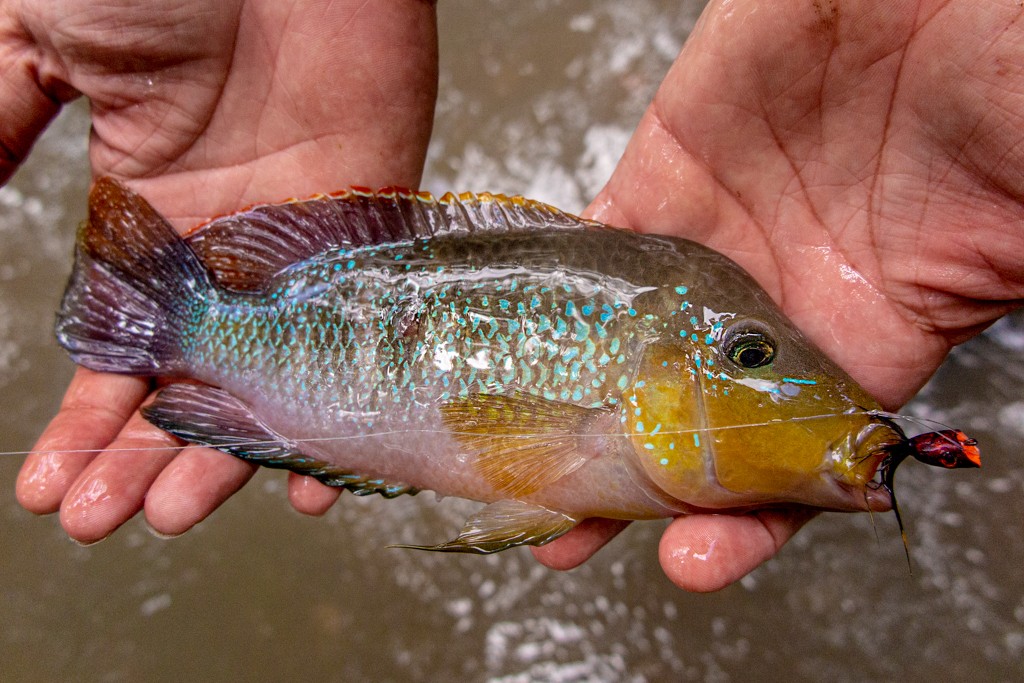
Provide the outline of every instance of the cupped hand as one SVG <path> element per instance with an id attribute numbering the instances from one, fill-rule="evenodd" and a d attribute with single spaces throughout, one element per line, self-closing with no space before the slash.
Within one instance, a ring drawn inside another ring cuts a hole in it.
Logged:
<path id="1" fill-rule="evenodd" d="M 782 0 L 770 3 L 711 2 L 644 116 L 611 180 L 588 210 L 595 219 L 620 226 L 675 235 L 702 242 L 740 262 L 771 294 L 797 326 L 889 409 L 895 409 L 917 392 L 954 345 L 968 339 L 1020 303 L 1024 295 L 1024 12 L 1017 2 L 981 3 L 965 0 L 817 2 Z M 737 580 L 772 555 L 810 518 L 807 512 L 766 511 L 742 516 L 688 516 L 672 521 L 661 542 L 660 560 L 670 579 L 687 590 L 712 591 Z M 597 519 L 534 553 L 546 564 L 564 569 L 580 563 L 625 525 Z"/>
<path id="2" fill-rule="evenodd" d="M 92 120 L 90 159 L 94 175 L 114 175 L 142 194 L 181 231 L 205 219 L 250 205 L 350 186 L 418 185 L 430 131 L 436 90 L 436 41 L 433 3 L 421 0 L 368 4 L 360 1 L 192 0 L 97 3 L 82 0 L 71 2 L 2 3 L 0 12 L 0 181 L 10 176 L 63 103 L 81 95 L 89 98 Z M 84 543 L 102 539 L 144 507 L 150 524 L 160 533 L 179 534 L 206 516 L 252 477 L 252 467 L 233 457 L 206 449 L 169 449 L 179 445 L 140 417 L 137 410 L 152 388 L 148 380 L 102 374 L 79 369 L 60 408 L 21 470 L 16 491 L 21 505 L 37 513 L 59 512 L 68 535 Z M 322 512 L 338 495 L 320 484 L 292 477 L 292 502 L 304 512 Z"/>

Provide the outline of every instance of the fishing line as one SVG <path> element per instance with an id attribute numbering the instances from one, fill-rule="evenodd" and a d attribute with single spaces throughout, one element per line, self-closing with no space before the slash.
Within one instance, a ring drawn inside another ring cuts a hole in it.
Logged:
<path id="1" fill-rule="evenodd" d="M 896 419 L 905 420 L 931 431 L 937 426 L 944 429 L 954 429 L 951 425 L 942 422 L 931 418 L 909 415 L 903 415 L 880 410 L 870 410 L 865 413 L 875 416 L 884 417 L 890 419 Z"/>
<path id="2" fill-rule="evenodd" d="M 446 434 L 453 436 L 486 436 L 513 439 L 523 439 L 606 438 L 612 436 L 633 436 L 627 432 L 577 434 L 561 432 L 518 433 L 514 434 L 469 432 L 438 429 L 398 429 L 392 430 L 346 435 L 284 439 L 285 444 L 324 443 L 350 441 L 369 438 L 383 438 L 397 436 L 430 435 Z M 942 426 L 947 426 L 937 421 L 875 410 L 864 410 L 851 412 L 838 412 L 732 425 L 702 427 L 698 428 L 658 431 L 658 435 L 681 435 L 704 434 L 734 430 L 783 425 L 795 422 L 811 421 L 838 417 L 863 415 L 891 419 L 903 419 L 920 424 L 926 421 Z M 61 454 L 112 453 L 178 451 L 197 446 L 196 444 L 170 445 L 163 446 L 82 449 L 55 449 L 12 451 L 0 452 L 0 456 L 24 456 L 36 453 Z M 211 448 L 267 446 L 282 443 L 278 440 L 251 440 L 247 441 L 227 441 L 206 446 Z"/>

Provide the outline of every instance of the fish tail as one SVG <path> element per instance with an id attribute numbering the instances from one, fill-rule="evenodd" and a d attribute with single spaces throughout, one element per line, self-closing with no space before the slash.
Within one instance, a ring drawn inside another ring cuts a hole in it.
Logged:
<path id="1" fill-rule="evenodd" d="M 77 237 L 74 268 L 57 316 L 56 337 L 75 363 L 99 371 L 127 374 L 162 375 L 179 373 L 186 366 L 182 340 L 205 313 L 214 290 L 208 272 L 193 251 L 151 205 L 139 196 L 110 178 L 99 178 L 89 195 L 89 219 L 80 227 Z"/>

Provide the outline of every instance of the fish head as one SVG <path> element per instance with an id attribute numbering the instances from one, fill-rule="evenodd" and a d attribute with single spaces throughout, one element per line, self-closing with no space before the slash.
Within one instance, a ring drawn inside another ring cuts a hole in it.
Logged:
<path id="1" fill-rule="evenodd" d="M 649 339 L 642 352 L 633 382 L 623 394 L 621 421 L 647 476 L 664 493 L 693 507 L 716 509 L 795 504 L 834 510 L 887 510 L 892 502 L 874 479 L 891 446 L 906 440 L 900 428 L 877 413 L 881 407 L 851 377 L 801 334 L 753 281 L 749 295 L 692 307 L 682 323 L 670 324 Z"/>

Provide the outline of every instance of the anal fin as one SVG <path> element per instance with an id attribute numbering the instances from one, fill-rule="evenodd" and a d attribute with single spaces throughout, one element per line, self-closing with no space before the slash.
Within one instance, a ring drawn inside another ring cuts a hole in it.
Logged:
<path id="1" fill-rule="evenodd" d="M 170 385 L 159 392 L 155 400 L 141 411 L 144 417 L 156 426 L 188 442 L 214 448 L 265 467 L 285 469 L 313 477 L 330 486 L 346 488 L 356 495 L 379 494 L 388 499 L 404 494 L 416 494 L 417 490 L 405 484 L 389 482 L 349 471 L 319 459 L 303 454 L 298 444 L 272 430 L 241 401 L 226 391 L 205 385 L 180 383 Z"/>
<path id="2" fill-rule="evenodd" d="M 446 552 L 459 552 L 479 554 L 489 554 L 522 545 L 544 545 L 571 530 L 579 521 L 563 513 L 519 500 L 502 500 L 488 505 L 468 518 L 458 536 L 450 541 L 433 546 L 398 544 L 389 547 Z"/>

